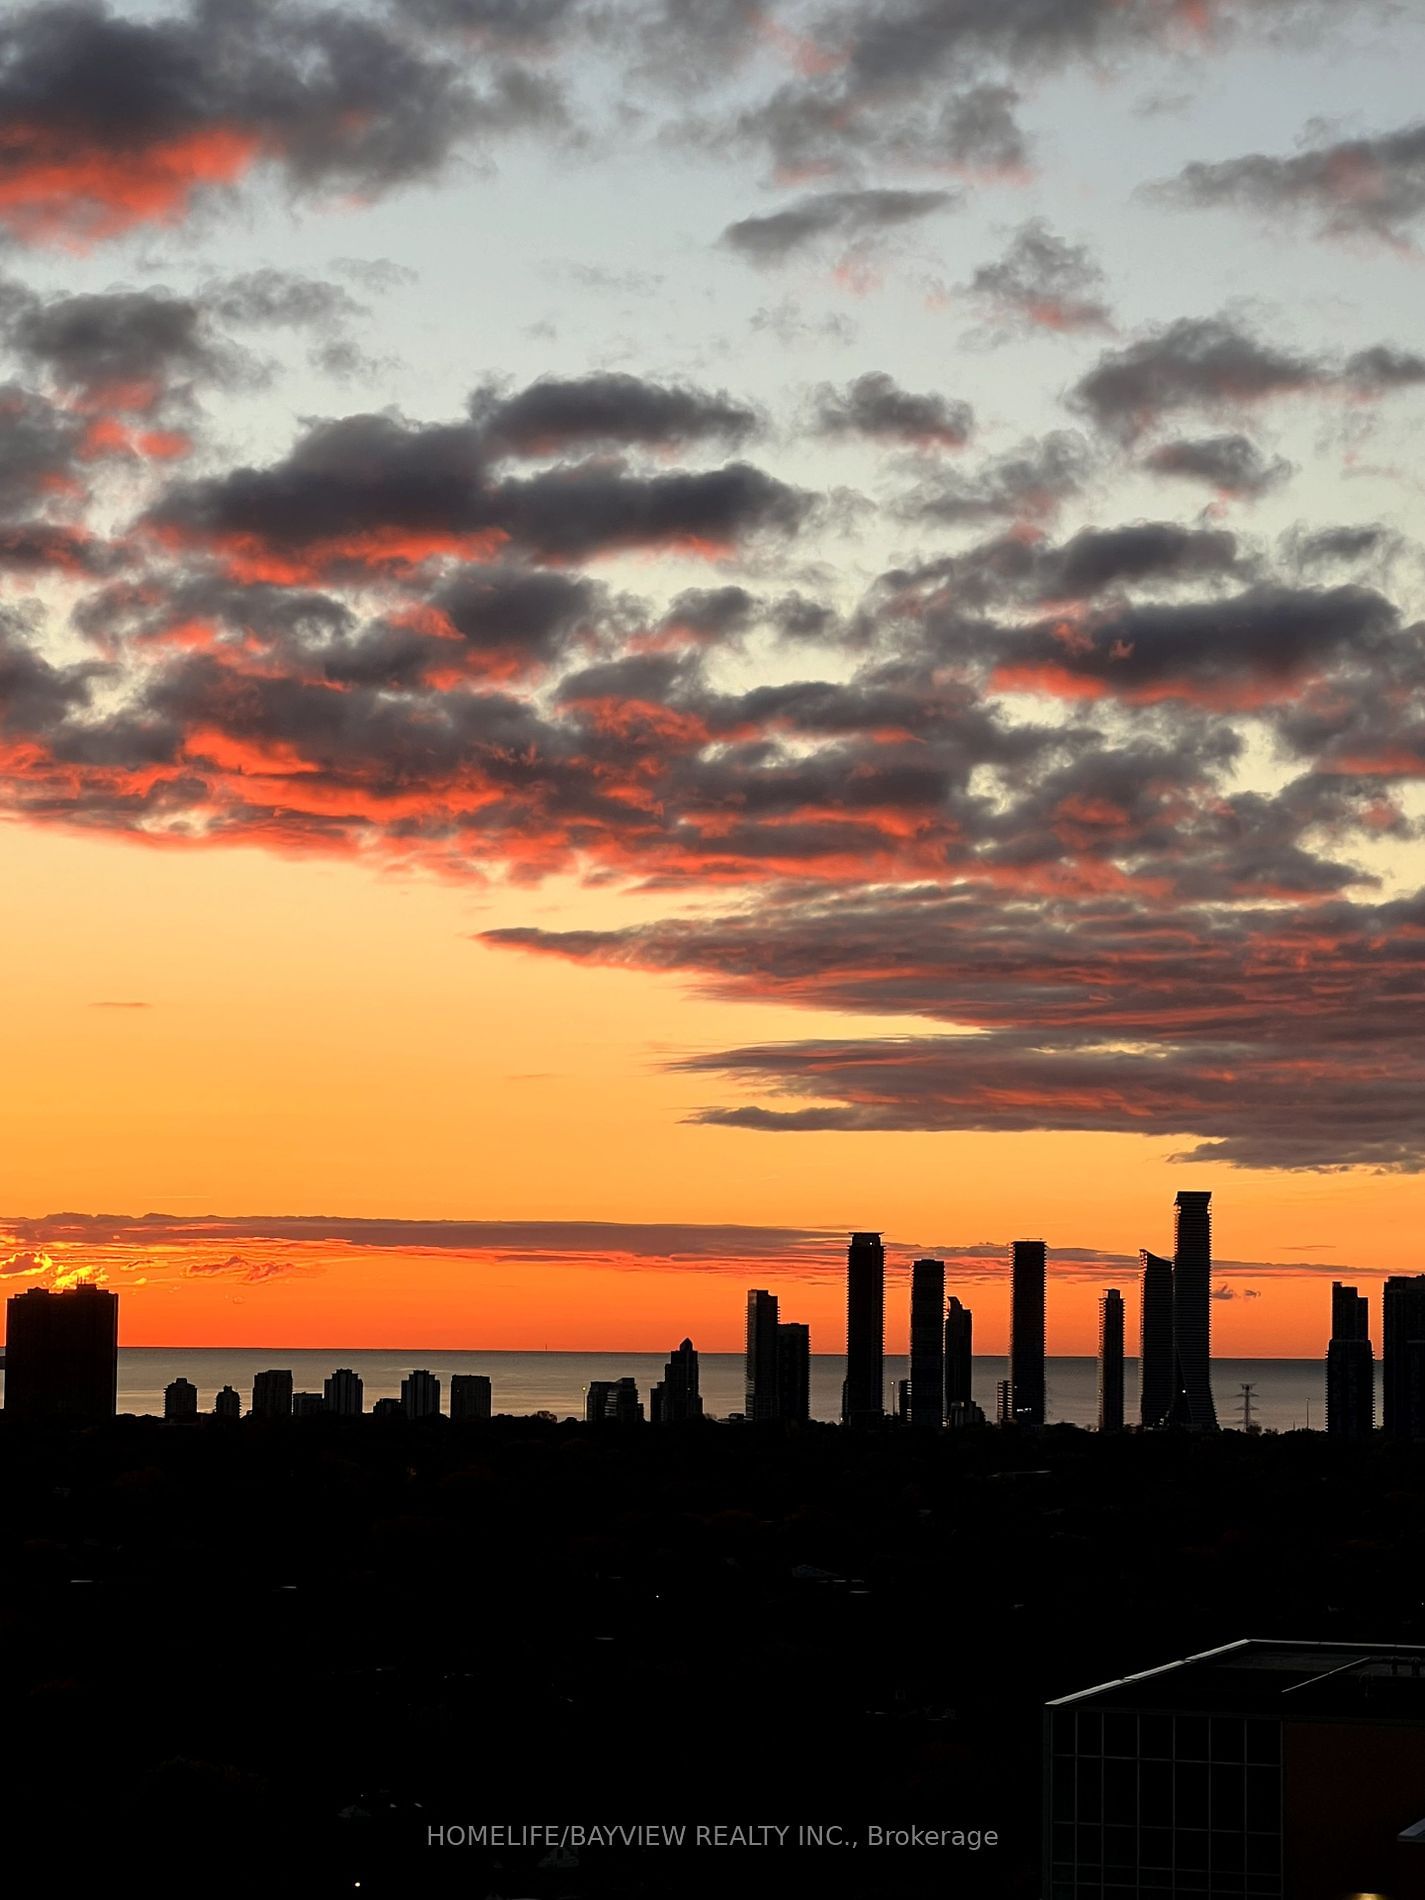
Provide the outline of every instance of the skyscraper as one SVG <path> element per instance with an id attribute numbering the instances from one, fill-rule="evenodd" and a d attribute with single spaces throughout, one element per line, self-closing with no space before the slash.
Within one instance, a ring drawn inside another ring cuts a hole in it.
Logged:
<path id="1" fill-rule="evenodd" d="M 956 1296 L 950 1296 L 945 1320 L 945 1416 L 948 1423 L 956 1427 L 968 1423 L 973 1416 L 969 1408 L 973 1405 L 972 1377 L 973 1359 L 973 1314 Z"/>
<path id="2" fill-rule="evenodd" d="M 1369 1436 L 1374 1429 L 1374 1358 L 1370 1339 L 1368 1301 L 1352 1287 L 1333 1282 L 1331 1307 L 1332 1324 L 1326 1359 L 1327 1432 L 1332 1435 L 1359 1437 Z"/>
<path id="3" fill-rule="evenodd" d="M 354 1370 L 347 1368 L 338 1368 L 324 1382 L 324 1398 L 326 1412 L 341 1416 L 360 1416 L 364 1410 L 364 1382 Z"/>
<path id="4" fill-rule="evenodd" d="M 1425 1275 L 1389 1277 L 1383 1287 L 1383 1423 L 1386 1433 L 1405 1438 L 1425 1438 L 1425 1347 Z"/>
<path id="5" fill-rule="evenodd" d="M 1124 1304 L 1120 1291 L 1105 1290 L 1100 1302 L 1099 1339 L 1098 1429 L 1103 1433 L 1122 1431 L 1124 1423 L 1124 1351 L 1125 1337 Z"/>
<path id="6" fill-rule="evenodd" d="M 650 1414 L 653 1423 L 682 1423 L 704 1417 L 699 1385 L 699 1364 L 698 1355 L 690 1339 L 685 1338 L 667 1360 L 663 1380 L 653 1387 L 650 1397 Z"/>
<path id="7" fill-rule="evenodd" d="M 805 1323 L 781 1322 L 777 1329 L 778 1379 L 778 1414 L 781 1419 L 792 1422 L 806 1422 L 810 1415 L 810 1357 L 809 1328 Z"/>
<path id="8" fill-rule="evenodd" d="M 767 1290 L 748 1290 L 747 1299 L 745 1369 L 745 1417 L 750 1422 L 769 1422 L 778 1417 L 778 1300 Z"/>
<path id="9" fill-rule="evenodd" d="M 1173 1261 L 1141 1249 L 1140 1418 L 1144 1430 L 1165 1425 L 1172 1410 L 1175 1390 L 1173 1294 Z"/>
<path id="10" fill-rule="evenodd" d="M 1012 1272 L 1009 1379 L 1012 1422 L 1022 1425 L 1039 1426 L 1045 1422 L 1045 1331 L 1046 1245 L 1042 1240 L 1015 1240 L 1010 1247 Z"/>
<path id="11" fill-rule="evenodd" d="M 1211 1258 L 1210 1191 L 1179 1191 L 1175 1198 L 1175 1226 L 1173 1270 L 1174 1364 L 1175 1393 L 1169 1422 L 1192 1430 L 1215 1430 L 1217 1425 L 1211 1382 Z"/>
<path id="12" fill-rule="evenodd" d="M 198 1411 L 198 1392 L 196 1387 L 184 1377 L 178 1377 L 165 1387 L 164 1398 L 164 1418 L 168 1420 L 195 1421 Z"/>
<path id="13" fill-rule="evenodd" d="M 854 1425 L 874 1424 L 884 1417 L 884 1251 L 880 1233 L 860 1232 L 852 1234 L 848 1251 L 848 1310 L 846 1372 L 842 1408 L 843 1423 Z"/>
<path id="14" fill-rule="evenodd" d="M 450 1380 L 450 1416 L 452 1420 L 465 1421 L 490 1418 L 492 1406 L 491 1381 L 487 1375 L 453 1374 Z"/>
<path id="15" fill-rule="evenodd" d="M 910 1419 L 915 1426 L 938 1428 L 944 1424 L 945 1348 L 944 1320 L 945 1304 L 945 1268 L 942 1260 L 926 1258 L 915 1261 L 912 1266 L 910 1333 Z"/>
<path id="16" fill-rule="evenodd" d="M 255 1416 L 266 1418 L 287 1418 L 293 1412 L 293 1375 L 289 1369 L 270 1369 L 255 1374 L 251 1410 Z"/>
<path id="17" fill-rule="evenodd" d="M 420 1417 L 439 1416 L 441 1408 L 441 1381 L 428 1370 L 414 1370 L 401 1382 L 400 1403 L 407 1417 Z"/>
<path id="18" fill-rule="evenodd" d="M 241 1415 L 241 1402 L 239 1393 L 230 1385 L 224 1385 L 215 1396 L 213 1411 L 216 1417 L 229 1421 L 238 1419 Z"/>
<path id="19" fill-rule="evenodd" d="M 116 1412 L 118 1295 L 96 1285 L 84 1283 L 63 1291 L 32 1288 L 7 1300 L 5 1411 L 12 1417 L 89 1424 L 114 1418 Z"/>

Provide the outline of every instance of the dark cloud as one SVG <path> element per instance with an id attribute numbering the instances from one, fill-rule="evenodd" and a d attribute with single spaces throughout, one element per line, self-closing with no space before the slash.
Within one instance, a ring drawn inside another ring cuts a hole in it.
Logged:
<path id="1" fill-rule="evenodd" d="M 509 545 L 541 560 L 568 561 L 619 548 L 661 547 L 716 554 L 757 533 L 794 533 L 809 513 L 810 498 L 740 461 L 706 471 L 639 474 L 608 460 L 559 465 L 526 478 L 493 476 L 487 431 L 475 423 L 419 425 L 392 414 L 351 416 L 310 426 L 286 458 L 265 468 L 240 467 L 219 476 L 173 484 L 146 517 L 146 530 L 161 546 L 209 553 L 224 561 L 233 579 L 299 582 L 332 573 L 409 568 L 437 556 L 486 556 Z M 588 406 L 564 419 L 595 427 L 602 412 Z M 514 412 L 532 423 L 540 404 Z"/>
<path id="2" fill-rule="evenodd" d="M 56 0 L 11 14 L 0 29 L 0 121 L 12 129 L 0 158 L 0 219 L 16 237 L 36 242 L 101 240 L 138 223 L 170 221 L 185 212 L 196 194 L 230 184 L 258 162 L 275 165 L 294 189 L 377 192 L 438 174 L 459 147 L 487 135 L 553 121 L 560 111 L 548 79 L 515 64 L 495 62 L 477 72 L 418 46 L 377 19 L 334 8 L 301 9 L 264 0 L 194 0 L 172 15 L 137 21 L 93 5 Z"/>
<path id="3" fill-rule="evenodd" d="M 922 219 L 955 203 L 955 197 L 949 191 L 867 190 L 826 191 L 807 196 L 775 213 L 746 218 L 726 227 L 721 242 L 754 263 L 776 265 L 818 239 L 831 238 L 847 241 L 877 236 Z"/>
<path id="4" fill-rule="evenodd" d="M 860 109 L 837 77 L 786 84 L 756 104 L 742 107 L 730 122 L 715 117 L 692 128 L 700 149 L 740 149 L 766 155 L 779 182 L 838 177 L 855 178 L 867 163 L 952 173 L 971 179 L 1020 177 L 1028 166 L 1028 144 L 1017 117 L 1019 95 L 1010 85 L 986 83 L 890 107 L 883 101 L 873 110 Z"/>
<path id="5" fill-rule="evenodd" d="M 1401 550 L 1403 543 L 1397 532 L 1379 523 L 1298 530 L 1289 538 L 1288 553 L 1300 569 L 1309 570 L 1324 567 L 1346 567 L 1368 565 L 1388 565 Z"/>
<path id="6" fill-rule="evenodd" d="M 1019 228 L 1003 257 L 978 269 L 969 283 L 969 294 L 983 306 L 992 322 L 1005 331 L 1043 330 L 1065 332 L 1109 328 L 1110 314 L 1103 297 L 1104 274 L 1085 246 L 1070 244 L 1052 231 L 1043 219 L 1033 219 Z"/>
<path id="7" fill-rule="evenodd" d="M 678 447 L 710 441 L 742 444 L 760 427 L 757 412 L 722 391 L 713 393 L 685 384 L 656 383 L 628 373 L 605 372 L 578 378 L 545 377 L 510 395 L 488 385 L 471 396 L 470 412 L 491 455 L 548 456 L 594 448 L 627 446 Z"/>
<path id="8" fill-rule="evenodd" d="M 1169 441 L 1153 449 L 1144 459 L 1143 465 L 1153 473 L 1199 482 L 1223 497 L 1257 497 L 1285 484 L 1294 472 L 1292 464 L 1280 457 L 1266 457 L 1255 442 L 1240 434 L 1224 434 L 1210 437 Z"/>
<path id="9" fill-rule="evenodd" d="M 1265 585 L 1217 600 L 1114 608 L 1067 623 L 1058 621 L 1007 633 L 995 677 L 1004 686 L 1039 688 L 1054 693 L 1192 699 L 1221 710 L 1258 708 L 1288 684 L 1317 676 L 1346 660 L 1362 667 L 1387 664 L 1402 638 L 1398 613 L 1378 592 L 1361 586 L 1316 590 Z M 1216 549 L 1209 535 L 1205 543 L 1179 548 L 1179 559 L 1231 572 L 1230 536 Z M 1089 559 L 1102 561 L 1106 551 L 1099 549 Z"/>
<path id="10" fill-rule="evenodd" d="M 1052 516 L 1068 499 L 1081 490 L 1093 467 L 1093 456 L 1084 438 L 1071 431 L 1056 431 L 987 462 L 974 472 L 943 471 L 914 490 L 901 504 L 901 511 L 908 516 L 953 525 L 999 519 L 1033 522 Z"/>
<path id="11" fill-rule="evenodd" d="M 365 314 L 365 307 L 341 285 L 299 273 L 267 266 L 205 283 L 199 294 L 204 306 L 224 322 L 263 328 L 296 328 L 333 329 Z"/>
<path id="12" fill-rule="evenodd" d="M 1137 1134 L 1195 1142 L 1183 1158 L 1262 1168 L 1372 1167 L 1417 1172 L 1425 1163 L 1425 1123 L 1420 1106 L 1425 1047 L 1401 1011 L 1417 986 L 1425 917 L 1421 897 L 1370 906 L 1337 900 L 1313 909 L 1152 909 L 1119 895 L 1006 902 L 983 884 L 953 890 L 871 890 L 786 901 L 751 914 L 680 920 L 610 932 L 495 931 L 486 941 L 591 962 L 682 974 L 719 996 L 873 1013 L 900 1012 L 952 1021 L 975 1033 L 872 1039 L 823 1038 L 686 1056 L 674 1065 L 684 1073 L 728 1077 L 772 1100 L 700 1111 L 699 1120 L 766 1130 L 1056 1129 Z"/>
<path id="13" fill-rule="evenodd" d="M 1169 201 L 1194 206 L 1235 205 L 1274 219 L 1290 212 L 1313 218 L 1320 233 L 1329 237 L 1369 237 L 1393 244 L 1407 243 L 1425 210 L 1425 124 L 1416 124 L 1391 133 L 1316 145 L 1287 157 L 1254 154 L 1222 161 L 1189 163 L 1172 182 L 1156 190 Z"/>
<path id="14" fill-rule="evenodd" d="M 1071 403 L 1107 431 L 1127 441 L 1178 411 L 1233 410 L 1270 399 L 1306 392 L 1338 392 L 1366 399 L 1425 381 L 1425 358 L 1381 344 L 1340 361 L 1305 354 L 1267 341 L 1227 317 L 1178 320 L 1121 349 L 1106 353 L 1072 390 Z"/>
<path id="15" fill-rule="evenodd" d="M 1127 587 L 1173 588 L 1241 575 L 1244 565 L 1236 537 L 1226 531 L 1186 528 L 1168 522 L 1139 522 L 1107 529 L 1083 529 L 1061 545 L 1012 532 L 920 569 L 888 577 L 891 594 L 901 602 L 938 593 L 969 609 L 1015 611 L 1024 603 L 1081 602 Z"/>
<path id="16" fill-rule="evenodd" d="M 1348 389 L 1367 397 L 1399 388 L 1417 387 L 1425 382 L 1425 356 L 1384 345 L 1377 345 L 1354 354 L 1347 359 L 1341 378 Z"/>
<path id="17" fill-rule="evenodd" d="M 1227 318 L 1181 319 L 1124 348 L 1106 353 L 1074 388 L 1072 403 L 1110 433 L 1130 439 L 1166 416 L 1183 410 L 1228 408 L 1320 387 L 1325 376 L 1320 362 L 1258 338 Z"/>
<path id="18" fill-rule="evenodd" d="M 970 403 L 934 392 L 920 394 L 904 390 L 885 372 L 867 372 L 841 391 L 825 385 L 816 393 L 815 427 L 821 434 L 859 436 L 878 441 L 923 448 L 958 448 L 967 444 L 974 427 L 974 413 Z"/>
<path id="19" fill-rule="evenodd" d="M 6 343 L 28 368 L 98 407 L 134 414 L 157 410 L 176 385 L 203 382 L 220 386 L 254 378 L 256 366 L 214 328 L 204 303 L 156 289 L 28 299 L 2 325 Z"/>
<path id="20" fill-rule="evenodd" d="M 456 33 L 470 37 L 480 47 L 496 47 L 518 52 L 543 50 L 556 41 L 562 28 L 577 17 L 579 0 L 389 0 L 395 14 L 430 30 Z"/>

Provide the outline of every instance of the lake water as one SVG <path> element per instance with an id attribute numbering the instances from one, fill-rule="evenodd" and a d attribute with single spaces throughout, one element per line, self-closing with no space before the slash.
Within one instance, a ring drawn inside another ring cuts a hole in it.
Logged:
<path id="1" fill-rule="evenodd" d="M 248 1406 L 255 1373 L 269 1367 L 291 1368 L 296 1390 L 321 1392 L 324 1379 L 337 1366 L 350 1366 L 363 1377 L 367 1409 L 382 1396 L 398 1396 L 402 1377 L 413 1368 L 426 1368 L 442 1380 L 442 1407 L 448 1407 L 448 1380 L 453 1373 L 481 1373 L 491 1377 L 494 1412 L 522 1415 L 545 1409 L 561 1417 L 583 1415 L 585 1389 L 591 1380 L 633 1376 L 646 1405 L 651 1385 L 662 1376 L 666 1354 L 629 1352 L 613 1353 L 303 1349 L 125 1348 L 119 1353 L 119 1411 L 161 1415 L 164 1386 L 179 1375 L 198 1386 L 200 1409 L 210 1410 L 217 1389 L 231 1383 Z M 1224 1426 L 1241 1423 L 1241 1384 L 1254 1384 L 1253 1420 L 1269 1429 L 1324 1428 L 1324 1360 L 1214 1360 L 1213 1381 L 1219 1419 Z M 1046 1362 L 1049 1420 L 1091 1426 L 1097 1415 L 1095 1359 L 1063 1357 Z M 742 1354 L 701 1354 L 701 1388 L 707 1413 L 720 1417 L 743 1408 Z M 836 1420 L 845 1362 L 840 1355 L 812 1355 L 811 1404 L 814 1418 Z M 1004 1358 L 978 1356 L 974 1363 L 975 1397 L 993 1419 L 996 1382 L 1008 1374 Z M 1126 1362 L 1125 1412 L 1130 1423 L 1137 1417 L 1137 1362 Z M 909 1370 L 904 1358 L 886 1357 L 887 1393 Z"/>

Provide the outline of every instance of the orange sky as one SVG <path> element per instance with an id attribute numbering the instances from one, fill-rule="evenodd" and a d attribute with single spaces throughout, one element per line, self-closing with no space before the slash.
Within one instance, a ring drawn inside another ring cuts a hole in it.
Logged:
<path id="1" fill-rule="evenodd" d="M 581 923 L 644 901 L 565 889 L 485 890 L 343 862 L 98 841 L 0 826 L 0 877 L 24 897 L 3 940 L 5 1091 L 0 1107 L 6 1217 L 82 1212 L 729 1224 L 886 1232 L 890 1254 L 887 1348 L 904 1344 L 907 1263 L 913 1253 L 1042 1234 L 1054 1248 L 1169 1249 L 1173 1194 L 1182 1186 L 1213 1188 L 1218 1260 L 1273 1264 L 1273 1273 L 1223 1272 L 1235 1296 L 1214 1305 L 1220 1353 L 1310 1355 L 1323 1349 L 1331 1274 L 1416 1271 L 1424 1192 L 1419 1177 L 1265 1172 L 1169 1164 L 1175 1142 L 1089 1134 L 766 1134 L 682 1122 L 709 1093 L 704 1080 L 661 1071 L 669 1054 L 808 1034 L 807 1012 L 696 999 L 677 981 L 477 947 L 470 934 L 516 918 L 559 928 L 576 898 Z M 282 1245 L 244 1246 L 231 1272 L 187 1272 L 223 1256 L 210 1246 L 163 1256 L 138 1249 L 101 1261 L 121 1291 L 127 1343 L 666 1348 L 687 1332 L 708 1351 L 740 1346 L 744 1287 L 770 1284 L 823 1350 L 840 1350 L 844 1322 L 833 1240 L 821 1260 L 732 1257 L 696 1265 Z M 1097 1292 L 1132 1277 L 1093 1263 L 1058 1268 L 1050 1288 L 1050 1350 L 1093 1351 Z M 1002 1349 L 1007 1307 L 1002 1270 L 978 1263 L 966 1283 L 983 1351 Z M 905 1022 L 836 1016 L 838 1031 L 899 1032 Z M 238 1272 L 271 1260 L 301 1268 L 249 1283 Z"/>

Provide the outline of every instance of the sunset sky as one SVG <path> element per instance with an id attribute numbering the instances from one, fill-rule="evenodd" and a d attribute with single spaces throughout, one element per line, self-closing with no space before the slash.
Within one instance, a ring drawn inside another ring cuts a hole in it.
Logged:
<path id="1" fill-rule="evenodd" d="M 1375 1295 L 1383 1273 L 1425 1270 L 1425 647 L 1422 594 L 1425 11 L 1378 0 L 392 0 L 337 6 L 194 0 L 188 5 L 9 7 L 0 22 L 0 865 L 5 893 L 0 1288 L 102 1277 L 121 1292 L 125 1344 L 738 1348 L 746 1286 L 769 1285 L 822 1351 L 841 1350 L 846 1231 L 886 1234 L 889 1350 L 904 1349 L 909 1259 L 942 1253 L 988 1352 L 1004 1350 L 1009 1239 L 1050 1243 L 1050 1351 L 1092 1351 L 1100 1290 L 1122 1286 L 1135 1332 L 1137 1249 L 1170 1250 L 1174 1193 L 1214 1191 L 1218 1352 L 1308 1356 L 1323 1350 L 1333 1277 Z"/>

